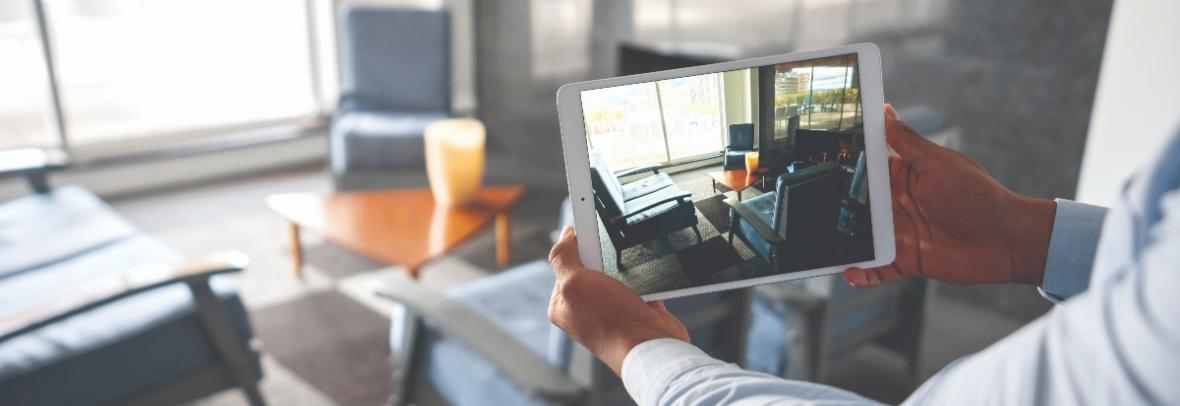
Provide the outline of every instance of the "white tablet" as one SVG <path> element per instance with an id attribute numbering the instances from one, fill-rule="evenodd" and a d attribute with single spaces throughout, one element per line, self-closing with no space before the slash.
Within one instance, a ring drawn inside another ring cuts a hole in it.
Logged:
<path id="1" fill-rule="evenodd" d="M 602 271 L 628 285 L 648 301 L 837 273 L 851 266 L 870 267 L 892 263 L 895 253 L 884 127 L 880 50 L 871 43 L 839 48 L 773 56 L 565 85 L 558 92 L 558 110 L 579 250 L 585 265 Z"/>

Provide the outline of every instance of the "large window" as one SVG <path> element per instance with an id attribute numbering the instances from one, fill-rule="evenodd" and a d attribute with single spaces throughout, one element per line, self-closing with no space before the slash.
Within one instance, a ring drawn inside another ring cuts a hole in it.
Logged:
<path id="1" fill-rule="evenodd" d="M 582 93 L 587 135 L 591 147 L 603 154 L 612 168 L 619 170 L 647 164 L 676 162 L 719 153 L 723 148 L 722 107 L 720 86 L 721 74 L 707 74 L 695 76 L 588 91 Z"/>
<path id="2" fill-rule="evenodd" d="M 318 109 L 312 68 L 308 2 L 285 0 L 13 0 L 0 2 L 0 93 L 0 146 L 41 145 L 60 138 L 51 102 L 55 95 L 60 102 L 64 137 L 70 146 L 120 151 L 127 145 L 145 148 L 191 137 L 313 118 Z M 41 17 L 47 38 L 41 36 L 36 4 L 43 5 Z M 40 45 L 46 41 L 51 51 L 47 56 Z M 49 90 L 53 78 L 57 84 L 56 94 Z M 49 71 L 47 61 L 53 61 L 54 72 Z"/>
<path id="3" fill-rule="evenodd" d="M 48 83 L 35 17 L 31 2 L 6 0 L 0 2 L 0 148 L 27 146 L 47 147 L 56 146 L 59 142 L 52 129 Z"/>
<path id="4" fill-rule="evenodd" d="M 776 138 L 780 138 L 788 131 L 790 119 L 794 116 L 798 116 L 798 126 L 805 129 L 846 130 L 863 126 L 859 90 L 859 78 L 855 53 L 848 55 L 801 62 L 776 65 L 774 71 L 774 126 Z"/>
<path id="5" fill-rule="evenodd" d="M 285 0 L 74 0 L 46 1 L 60 76 L 63 107 L 72 145 L 82 145 L 159 134 L 311 115 L 315 107 L 312 91 L 305 2 Z"/>

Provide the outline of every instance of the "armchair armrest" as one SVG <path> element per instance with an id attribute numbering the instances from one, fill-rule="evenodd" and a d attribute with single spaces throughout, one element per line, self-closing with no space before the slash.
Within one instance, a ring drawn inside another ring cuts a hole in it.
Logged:
<path id="1" fill-rule="evenodd" d="M 658 174 L 660 169 L 662 168 L 662 164 L 650 164 L 652 165 L 647 165 L 628 169 L 623 171 L 613 173 L 617 177 L 622 177 L 637 174 L 643 172 L 650 171 L 654 174 Z"/>
<path id="2" fill-rule="evenodd" d="M 68 156 L 63 150 L 54 148 L 16 148 L 0 150 L 0 175 L 19 174 L 25 176 L 32 189 L 38 193 L 44 193 L 50 191 L 46 178 L 47 171 L 64 168 L 68 162 Z"/>
<path id="3" fill-rule="evenodd" d="M 430 325 L 453 337 L 458 339 L 489 360 L 523 388 L 550 402 L 559 403 L 571 403 L 584 398 L 586 394 L 582 386 L 562 372 L 557 370 L 541 358 L 482 317 L 460 304 L 452 301 L 441 295 L 409 284 L 388 284 L 376 283 L 372 288 L 376 294 L 407 306 L 411 312 L 425 318 Z"/>
<path id="4" fill-rule="evenodd" d="M 652 200 L 641 207 L 618 217 L 615 219 L 623 219 L 637 215 L 665 203 L 681 201 L 686 198 L 691 198 L 691 192 L 682 192 L 677 194 L 668 196 L 658 200 Z"/>
<path id="5" fill-rule="evenodd" d="M 214 275 L 242 271 L 250 260 L 243 254 L 233 250 L 172 265 L 158 264 L 149 264 L 136 267 L 120 273 L 113 273 L 85 284 L 70 294 L 53 298 L 25 311 L 0 319 L 0 342 L 19 335 L 129 296 L 170 284 L 181 282 L 190 284 L 199 283 L 207 283 L 208 278 Z"/>
<path id="6" fill-rule="evenodd" d="M 738 217 L 745 219 L 764 240 L 773 243 L 779 243 L 784 241 L 784 238 L 777 233 L 769 224 L 766 224 L 764 220 L 745 205 L 736 199 L 728 198 L 723 201 L 728 206 L 734 210 Z"/>

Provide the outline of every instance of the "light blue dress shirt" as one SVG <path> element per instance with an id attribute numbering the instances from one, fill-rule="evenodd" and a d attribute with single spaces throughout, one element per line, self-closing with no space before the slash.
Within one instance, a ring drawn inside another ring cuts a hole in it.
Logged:
<path id="1" fill-rule="evenodd" d="M 979 353 L 957 360 L 922 385 L 905 404 L 985 404 L 1008 405 L 1097 404 L 1107 405 L 1180 404 L 1180 246 L 1180 137 L 1175 137 L 1152 164 L 1126 184 L 1118 204 L 1110 210 L 1059 199 L 1041 292 L 1059 305 L 1045 315 Z M 712 358 L 686 342 L 661 338 L 638 345 L 626 356 L 621 374 L 627 390 L 640 405 L 793 404 L 876 404 L 855 394 L 827 386 L 785 379 L 742 369 Z"/>

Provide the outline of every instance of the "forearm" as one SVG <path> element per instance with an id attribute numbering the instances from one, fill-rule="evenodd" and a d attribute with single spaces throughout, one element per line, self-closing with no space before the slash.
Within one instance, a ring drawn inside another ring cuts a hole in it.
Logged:
<path id="1" fill-rule="evenodd" d="M 734 365 L 712 358 L 699 349 L 685 342 L 672 339 L 660 339 L 645 342 L 637 346 L 628 353 L 622 367 L 623 382 L 632 397 L 640 406 L 674 404 L 692 405 L 733 404 L 763 404 L 795 400 L 805 402 L 841 402 L 855 404 L 877 404 L 858 395 L 828 386 L 798 381 L 791 381 L 765 374 L 744 370 Z"/>

